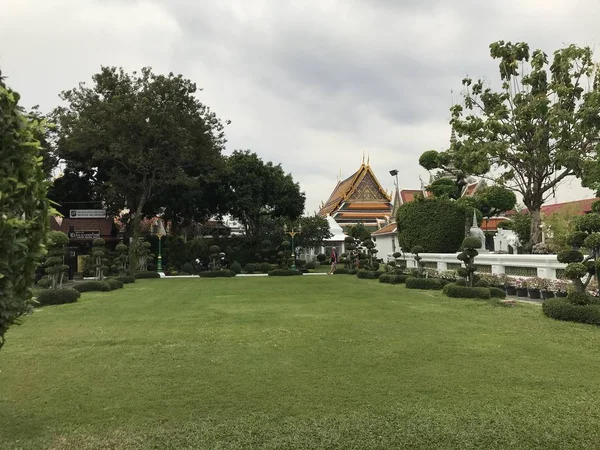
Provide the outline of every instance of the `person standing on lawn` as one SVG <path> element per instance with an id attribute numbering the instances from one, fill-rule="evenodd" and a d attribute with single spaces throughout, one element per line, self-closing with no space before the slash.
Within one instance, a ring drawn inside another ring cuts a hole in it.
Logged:
<path id="1" fill-rule="evenodd" d="M 335 247 L 332 249 L 331 256 L 331 267 L 329 273 L 328 271 L 328 275 L 332 275 L 334 272 L 336 268 L 336 266 L 338 262 L 338 253 L 336 248 Z"/>

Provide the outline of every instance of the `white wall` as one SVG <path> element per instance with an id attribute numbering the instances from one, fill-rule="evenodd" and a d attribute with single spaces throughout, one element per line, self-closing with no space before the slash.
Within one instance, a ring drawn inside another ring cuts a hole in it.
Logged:
<path id="1" fill-rule="evenodd" d="M 375 241 L 377 250 L 378 250 L 377 257 L 385 260 L 386 255 L 392 255 L 398 250 L 397 233 L 393 233 L 393 234 L 374 236 L 371 237 L 376 239 Z"/>
<path id="2" fill-rule="evenodd" d="M 507 273 L 507 268 L 529 268 L 535 268 L 538 277 L 549 279 L 557 279 L 557 270 L 566 268 L 566 264 L 558 263 L 556 255 L 537 255 L 529 254 L 525 255 L 485 253 L 482 253 L 475 258 L 475 265 L 486 266 L 491 266 L 491 273 L 496 274 L 502 274 Z M 423 262 L 436 263 L 438 271 L 448 270 L 448 263 L 453 264 L 460 263 L 456 254 L 427 253 L 421 255 Z M 406 254 L 407 267 L 417 267 L 412 254 Z M 392 253 L 388 253 L 388 261 L 393 259 Z"/>

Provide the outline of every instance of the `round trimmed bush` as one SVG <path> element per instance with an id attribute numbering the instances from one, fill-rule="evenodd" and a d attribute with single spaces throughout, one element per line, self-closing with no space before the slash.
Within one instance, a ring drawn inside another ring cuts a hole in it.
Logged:
<path id="1" fill-rule="evenodd" d="M 481 279 L 475 283 L 475 287 L 482 287 L 486 288 L 490 286 L 489 285 L 487 281 L 483 279 Z"/>
<path id="2" fill-rule="evenodd" d="M 143 272 L 138 272 L 134 275 L 136 279 L 143 279 L 160 278 L 160 274 L 158 272 L 152 271 L 141 271 Z"/>
<path id="3" fill-rule="evenodd" d="M 587 267 L 581 263 L 570 263 L 565 269 L 564 274 L 566 278 L 573 279 L 581 278 L 586 275 L 588 271 Z"/>
<path id="4" fill-rule="evenodd" d="M 482 247 L 482 243 L 481 240 L 475 237 L 467 237 L 463 240 L 462 247 L 466 249 L 478 249 Z"/>
<path id="5" fill-rule="evenodd" d="M 306 263 L 305 268 L 309 270 L 313 270 L 317 267 L 315 262 L 314 261 L 310 261 Z"/>
<path id="6" fill-rule="evenodd" d="M 323 262 L 327 260 L 328 259 L 326 255 L 324 254 L 318 254 L 316 258 L 318 261 L 322 263 Z"/>
<path id="7" fill-rule="evenodd" d="M 260 264 L 259 267 L 260 272 L 265 273 L 271 272 L 272 268 L 271 264 L 267 262 L 264 262 Z"/>
<path id="8" fill-rule="evenodd" d="M 52 284 L 50 279 L 46 277 L 42 278 L 37 282 L 37 287 L 45 289 L 49 288 L 51 285 Z"/>
<path id="9" fill-rule="evenodd" d="M 396 284 L 400 284 L 405 282 L 407 278 L 407 275 L 389 273 L 385 273 L 379 276 L 379 282 L 383 283 Z"/>
<path id="10" fill-rule="evenodd" d="M 405 282 L 407 288 L 410 289 L 435 290 L 442 290 L 442 284 L 440 280 L 435 278 L 422 278 L 408 277 Z"/>
<path id="11" fill-rule="evenodd" d="M 51 289 L 45 290 L 41 292 L 37 295 L 37 301 L 40 306 L 55 305 L 63 304 L 72 303 L 76 302 L 80 296 L 80 292 L 74 289 L 68 288 L 64 288 L 62 289 Z"/>
<path id="12" fill-rule="evenodd" d="M 584 256 L 580 251 L 576 250 L 563 250 L 557 254 L 557 261 L 565 264 L 574 263 L 580 263 L 584 260 Z"/>
<path id="13" fill-rule="evenodd" d="M 230 267 L 230 270 L 236 273 L 236 274 L 240 274 L 242 272 L 242 268 L 240 263 L 236 262 L 233 262 Z"/>
<path id="14" fill-rule="evenodd" d="M 259 269 L 259 268 L 258 264 L 254 263 L 249 263 L 245 265 L 244 270 L 246 273 L 251 274 L 252 274 L 258 271 Z"/>
<path id="15" fill-rule="evenodd" d="M 109 286 L 110 290 L 114 290 L 118 289 L 123 288 L 124 284 L 124 283 L 116 279 L 112 278 L 108 279 L 106 279 L 106 282 Z"/>
<path id="16" fill-rule="evenodd" d="M 363 269 L 359 269 L 356 274 L 358 278 L 363 279 L 374 279 L 378 278 L 381 274 L 381 273 L 369 270 Z"/>
<path id="17" fill-rule="evenodd" d="M 444 294 L 449 297 L 454 298 L 477 299 L 489 299 L 491 296 L 491 292 L 489 288 L 481 287 L 475 287 L 461 286 L 454 283 L 450 283 L 445 286 L 443 290 Z"/>
<path id="18" fill-rule="evenodd" d="M 349 270 L 349 269 L 341 267 L 335 269 L 334 274 L 348 274 Z"/>
<path id="19" fill-rule="evenodd" d="M 506 292 L 502 289 L 495 287 L 490 287 L 489 289 L 491 298 L 504 299 L 506 298 Z"/>
<path id="20" fill-rule="evenodd" d="M 185 262 L 181 267 L 181 272 L 186 272 L 184 273 L 192 274 L 194 273 L 194 269 L 192 264 L 188 262 Z"/>
<path id="21" fill-rule="evenodd" d="M 110 285 L 105 281 L 83 281 L 85 282 L 78 283 L 73 286 L 73 290 L 74 289 L 80 292 L 84 292 L 101 291 L 103 292 L 110 291 Z"/>
<path id="22" fill-rule="evenodd" d="M 567 296 L 567 300 L 571 303 L 577 305 L 582 305 L 591 304 L 592 302 L 592 298 L 585 292 L 570 291 Z"/>
<path id="23" fill-rule="evenodd" d="M 542 308 L 544 314 L 549 317 L 558 320 L 600 325 L 600 305 L 596 304 L 588 304 L 582 305 L 570 303 L 568 299 L 564 298 L 553 298 L 543 301 Z"/>
<path id="24" fill-rule="evenodd" d="M 120 276 L 114 277 L 114 279 L 120 281 L 125 284 L 133 283 L 135 282 L 135 278 L 136 277 L 124 275 L 126 276 Z"/>
<path id="25" fill-rule="evenodd" d="M 577 248 L 578 248 L 582 247 L 585 240 L 588 234 L 586 232 L 582 231 L 575 231 L 570 234 L 567 237 L 566 243 L 571 246 Z"/>

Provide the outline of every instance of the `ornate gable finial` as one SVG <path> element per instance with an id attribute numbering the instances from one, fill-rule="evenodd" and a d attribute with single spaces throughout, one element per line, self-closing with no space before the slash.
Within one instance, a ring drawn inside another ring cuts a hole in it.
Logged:
<path id="1" fill-rule="evenodd" d="M 368 154 L 367 157 L 367 166 L 371 165 L 370 164 L 370 154 Z"/>
<path id="2" fill-rule="evenodd" d="M 365 161 L 365 154 L 363 149 L 362 158 L 362 163 L 360 164 L 364 165 Z"/>

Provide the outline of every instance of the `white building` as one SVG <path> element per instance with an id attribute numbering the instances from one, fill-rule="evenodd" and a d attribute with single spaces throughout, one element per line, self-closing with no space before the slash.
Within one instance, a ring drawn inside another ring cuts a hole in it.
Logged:
<path id="1" fill-rule="evenodd" d="M 385 260 L 387 255 L 391 255 L 400 250 L 398 242 L 397 226 L 395 222 L 381 228 L 370 235 L 375 244 L 378 251 L 378 257 Z"/>

